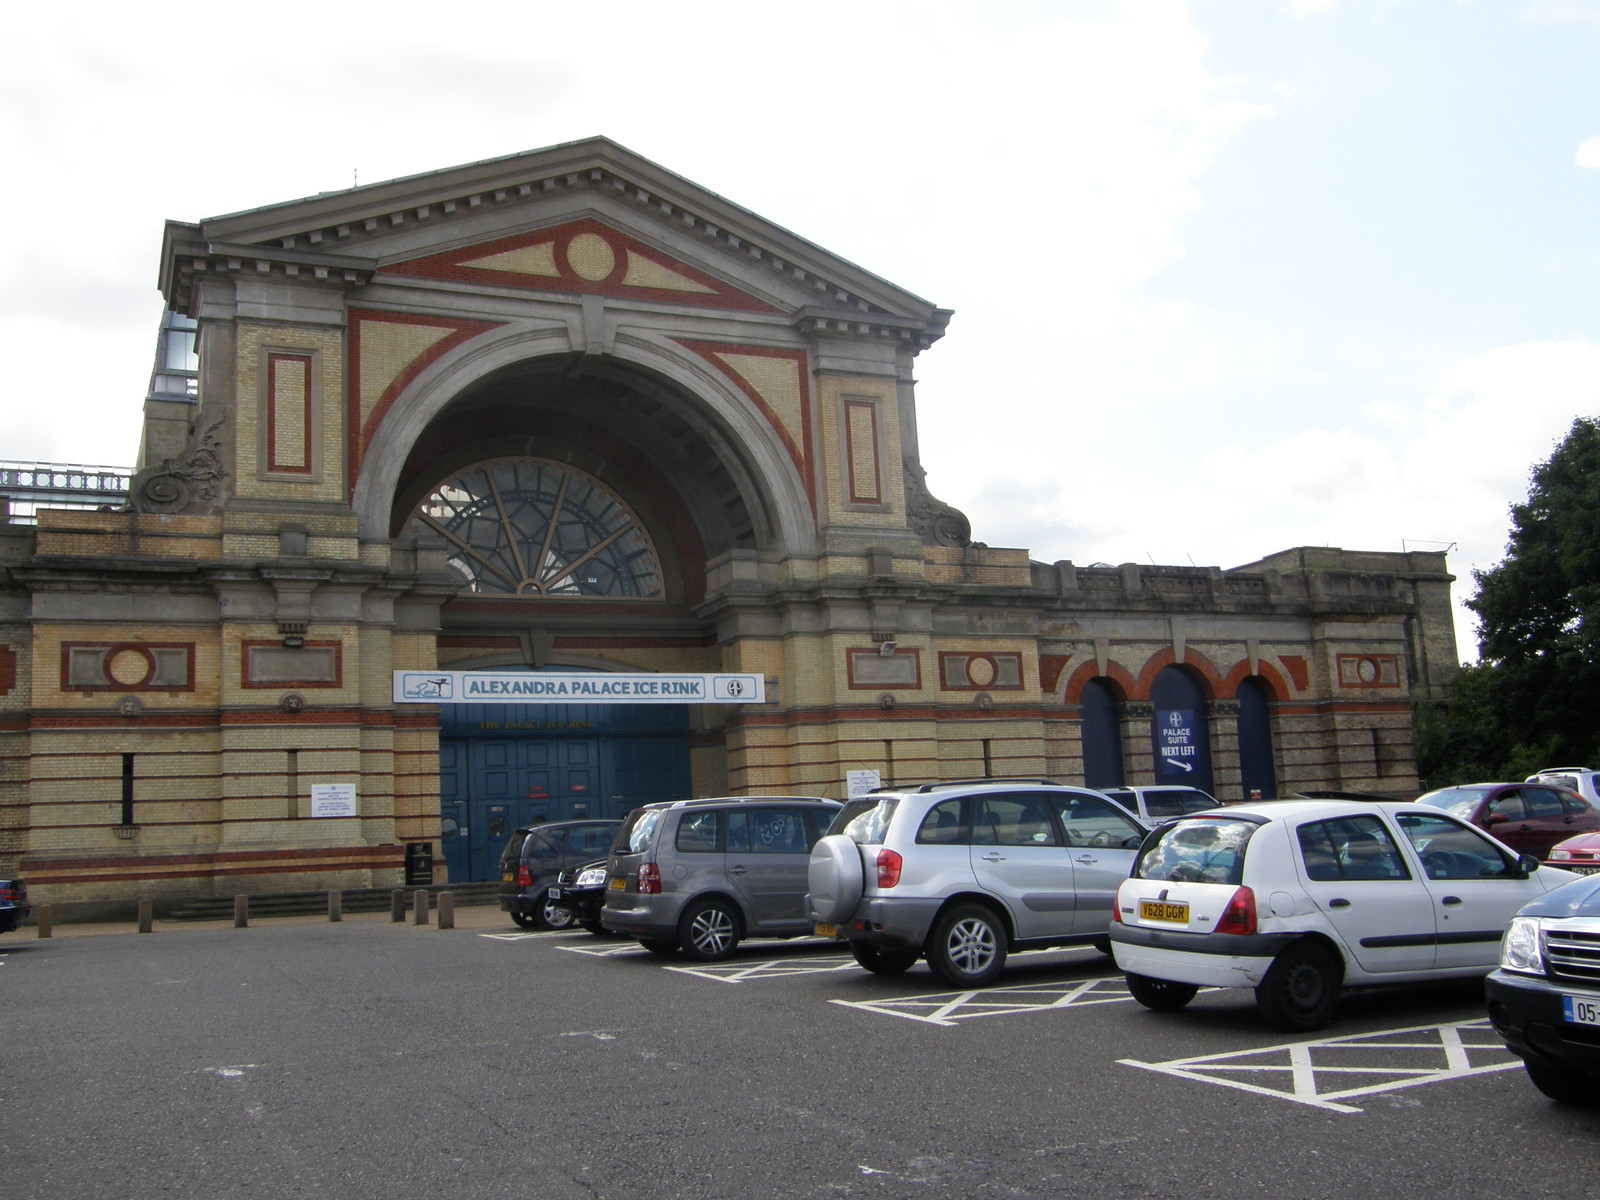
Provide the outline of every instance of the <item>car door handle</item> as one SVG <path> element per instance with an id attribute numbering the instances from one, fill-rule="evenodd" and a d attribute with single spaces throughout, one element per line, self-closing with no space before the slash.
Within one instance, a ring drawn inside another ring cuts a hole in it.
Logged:
<path id="1" fill-rule="evenodd" d="M 745 867 L 738 865 L 727 867 L 727 873 L 731 875 L 742 875 L 748 870 Z"/>
<path id="2" fill-rule="evenodd" d="M 1332 898 L 1329 902 L 1329 908 L 1343 908 L 1351 906 L 1351 901 L 1345 898 Z"/>
<path id="3" fill-rule="evenodd" d="M 1075 860 L 1076 862 L 1088 865 L 1096 863 L 1098 860 L 1095 856 L 1086 853 L 1077 857 Z"/>
<path id="4" fill-rule="evenodd" d="M 1002 856 L 995 852 L 991 852 L 981 857 L 982 861 L 991 862 L 996 862 L 1005 861 L 1005 856 Z"/>
<path id="5" fill-rule="evenodd" d="M 1441 903 L 1450 906 L 1459 905 L 1464 902 L 1460 896 L 1448 895 L 1441 898 Z"/>

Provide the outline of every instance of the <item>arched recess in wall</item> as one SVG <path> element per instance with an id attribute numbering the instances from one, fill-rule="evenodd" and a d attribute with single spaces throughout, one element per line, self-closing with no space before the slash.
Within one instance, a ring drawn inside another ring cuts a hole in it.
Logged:
<path id="1" fill-rule="evenodd" d="M 1238 703 L 1237 734 L 1243 799 L 1276 799 L 1277 795 L 1269 706 L 1271 695 L 1267 684 L 1258 677 L 1252 676 L 1241 680 L 1236 690 Z"/>
<path id="2" fill-rule="evenodd" d="M 547 334 L 503 329 L 483 334 L 430 364 L 385 402 L 362 452 L 353 498 L 363 537 L 394 536 L 426 495 L 454 472 L 493 458 L 524 455 L 571 462 L 614 488 L 650 502 L 690 523 L 708 559 L 726 553 L 782 548 L 804 552 L 815 546 L 815 519 L 805 482 L 783 439 L 749 400 L 681 346 L 619 336 L 611 355 L 572 354 Z"/>
<path id="3" fill-rule="evenodd" d="M 1150 691 L 1152 706 L 1151 733 L 1155 783 L 1187 785 L 1214 792 L 1206 696 L 1199 680 L 1186 669 L 1169 665 L 1157 672 Z"/>
<path id="4" fill-rule="evenodd" d="M 1122 726 L 1119 699 L 1110 684 L 1102 678 L 1094 678 L 1084 684 L 1079 699 L 1081 715 L 1081 730 L 1084 784 L 1090 788 L 1120 787 L 1125 783 Z"/>

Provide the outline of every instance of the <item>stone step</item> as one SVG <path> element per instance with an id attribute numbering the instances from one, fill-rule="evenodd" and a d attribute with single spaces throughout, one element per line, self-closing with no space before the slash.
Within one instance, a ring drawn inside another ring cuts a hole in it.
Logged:
<path id="1" fill-rule="evenodd" d="M 457 906 L 478 906 L 498 903 L 499 883 L 484 882 L 394 889 L 347 889 L 342 892 L 342 910 L 348 913 L 389 911 L 391 903 L 391 892 L 396 889 L 404 893 L 406 906 L 410 910 L 413 892 L 424 889 L 434 898 L 441 892 L 450 891 Z M 328 892 L 313 892 L 253 894 L 249 896 L 249 914 L 251 918 L 261 917 L 326 914 L 328 904 Z M 234 912 L 234 898 L 230 896 L 191 898 L 169 913 L 165 919 L 181 921 L 231 919 Z M 431 906 L 436 908 L 437 900 L 432 899 Z"/>

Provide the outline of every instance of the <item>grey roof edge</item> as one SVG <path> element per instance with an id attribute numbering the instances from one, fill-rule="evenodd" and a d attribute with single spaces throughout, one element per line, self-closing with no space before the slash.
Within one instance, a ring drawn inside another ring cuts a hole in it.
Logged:
<path id="1" fill-rule="evenodd" d="M 203 219 L 199 223 L 168 222 L 169 241 L 174 228 L 194 230 L 202 243 L 245 244 L 275 242 L 408 209 L 445 204 L 468 196 L 542 185 L 545 180 L 601 170 L 697 219 L 813 276 L 835 282 L 888 311 L 930 320 L 941 311 L 931 302 L 604 137 L 595 137 Z M 163 274 L 171 257 L 163 245 Z"/>

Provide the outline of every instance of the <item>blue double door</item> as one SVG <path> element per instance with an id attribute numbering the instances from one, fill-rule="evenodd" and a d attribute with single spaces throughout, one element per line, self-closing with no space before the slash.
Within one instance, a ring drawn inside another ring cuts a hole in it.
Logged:
<path id="1" fill-rule="evenodd" d="M 690 789 L 687 709 L 676 706 L 518 706 L 454 705 L 440 711 L 440 802 L 442 843 L 450 879 L 455 882 L 497 880 L 499 857 L 514 830 L 540 821 L 615 818 L 646 802 L 688 797 Z"/>

